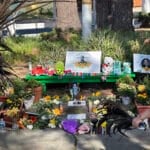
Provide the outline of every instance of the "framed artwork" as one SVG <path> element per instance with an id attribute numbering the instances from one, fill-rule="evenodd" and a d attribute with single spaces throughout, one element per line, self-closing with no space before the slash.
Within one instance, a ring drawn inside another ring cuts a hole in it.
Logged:
<path id="1" fill-rule="evenodd" d="M 133 70 L 134 72 L 145 73 L 150 73 L 150 55 L 142 54 L 133 54 Z"/>
<path id="2" fill-rule="evenodd" d="M 101 67 L 101 51 L 67 51 L 66 56 L 65 66 L 65 70 L 71 70 L 73 72 L 90 73 L 100 73 Z"/>

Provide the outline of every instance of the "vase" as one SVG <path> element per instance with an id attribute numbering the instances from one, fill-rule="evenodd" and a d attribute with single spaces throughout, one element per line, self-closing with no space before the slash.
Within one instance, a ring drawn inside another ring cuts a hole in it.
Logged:
<path id="1" fill-rule="evenodd" d="M 33 91 L 34 97 L 35 95 L 34 102 L 38 102 L 42 96 L 42 86 L 40 86 L 33 89 Z"/>
<path id="2" fill-rule="evenodd" d="M 150 105 L 144 106 L 145 105 L 140 105 L 136 104 L 137 110 L 139 114 L 145 111 L 150 110 Z"/>
<path id="3" fill-rule="evenodd" d="M 26 110 L 30 109 L 33 104 L 35 97 L 36 96 L 32 96 L 32 97 L 29 98 L 31 99 L 25 99 L 24 102 L 25 108 Z"/>
<path id="4" fill-rule="evenodd" d="M 123 105 L 127 105 L 131 104 L 131 97 L 127 96 L 121 96 L 121 100 Z"/>
<path id="5" fill-rule="evenodd" d="M 20 129 L 19 128 L 17 121 L 17 118 L 13 118 L 12 127 L 13 131 L 14 130 Z"/>

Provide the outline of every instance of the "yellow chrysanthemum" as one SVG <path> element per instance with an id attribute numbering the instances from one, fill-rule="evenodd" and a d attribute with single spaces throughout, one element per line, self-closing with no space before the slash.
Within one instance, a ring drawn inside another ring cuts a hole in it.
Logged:
<path id="1" fill-rule="evenodd" d="M 51 97 L 49 96 L 45 96 L 44 99 L 46 101 L 50 101 L 51 99 Z"/>
<path id="2" fill-rule="evenodd" d="M 61 98 L 57 95 L 55 95 L 54 94 L 53 99 L 59 100 Z"/>
<path id="3" fill-rule="evenodd" d="M 56 108 L 52 110 L 53 114 L 57 116 L 60 115 L 61 115 L 61 110 L 58 108 Z"/>
<path id="4" fill-rule="evenodd" d="M 6 111 L 6 115 L 10 117 L 13 117 L 17 115 L 19 111 L 20 110 L 16 107 L 11 108 L 13 109 L 9 109 Z"/>
<path id="5" fill-rule="evenodd" d="M 147 99 L 148 96 L 147 93 L 139 93 L 137 96 L 138 98 Z"/>
<path id="6" fill-rule="evenodd" d="M 95 97 L 96 95 L 97 97 L 101 95 L 101 93 L 102 92 L 98 91 L 95 93 Z"/>
<path id="7" fill-rule="evenodd" d="M 56 125 L 56 119 L 54 118 L 50 120 L 49 123 L 53 125 Z"/>
<path id="8" fill-rule="evenodd" d="M 139 92 L 144 92 L 146 89 L 145 85 L 138 85 L 138 87 L 137 88 Z"/>

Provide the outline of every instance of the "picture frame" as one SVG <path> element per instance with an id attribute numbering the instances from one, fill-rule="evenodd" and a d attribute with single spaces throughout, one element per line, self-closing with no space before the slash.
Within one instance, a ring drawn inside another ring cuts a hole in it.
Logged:
<path id="1" fill-rule="evenodd" d="M 86 73 L 100 73 L 101 67 L 101 51 L 67 51 L 66 56 L 65 66 L 65 70 L 71 70 L 71 72 Z"/>
<path id="2" fill-rule="evenodd" d="M 146 73 L 150 74 L 150 55 L 144 54 L 133 54 L 133 71 L 135 72 L 142 73 Z"/>

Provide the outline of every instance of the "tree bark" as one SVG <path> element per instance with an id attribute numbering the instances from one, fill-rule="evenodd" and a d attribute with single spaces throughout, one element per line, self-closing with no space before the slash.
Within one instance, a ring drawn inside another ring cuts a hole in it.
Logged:
<path id="1" fill-rule="evenodd" d="M 69 0 L 69 3 L 68 0 L 61 0 L 58 2 L 56 2 L 56 15 L 57 13 L 56 22 L 56 26 L 57 28 L 61 28 L 62 30 L 66 30 L 70 28 L 75 28 L 73 29 L 77 30 L 81 29 L 81 22 L 79 16 L 77 5 L 77 0 Z"/>
<path id="2" fill-rule="evenodd" d="M 97 24 L 98 28 L 108 28 L 108 27 L 114 30 L 133 30 L 132 22 L 133 14 L 132 10 L 133 6 L 133 1 L 131 0 L 96 0 L 96 4 L 97 20 Z"/>
<path id="3" fill-rule="evenodd" d="M 112 8 L 111 6 L 112 10 L 112 29 L 115 30 L 133 30 L 132 22 L 133 14 L 132 10 L 133 6 L 133 1 L 131 0 L 112 0 Z"/>

